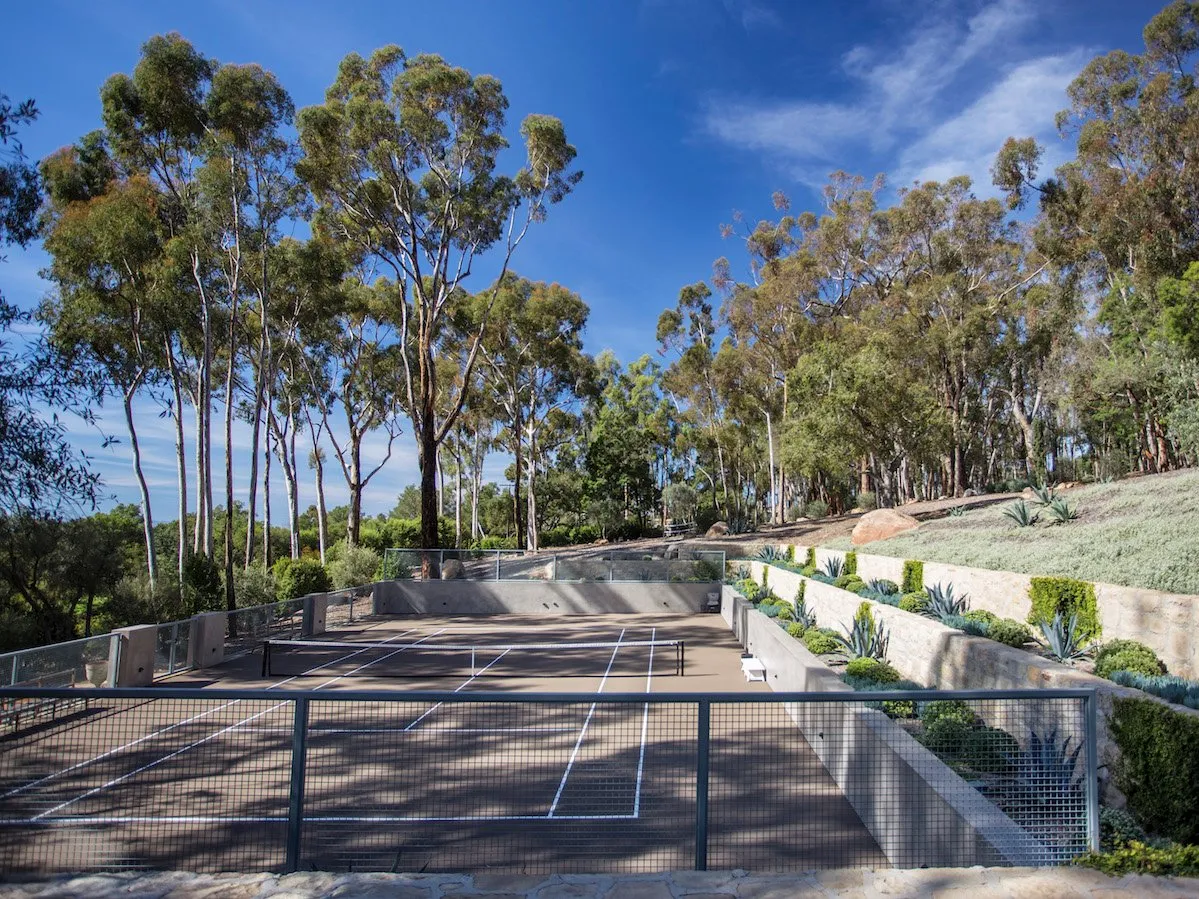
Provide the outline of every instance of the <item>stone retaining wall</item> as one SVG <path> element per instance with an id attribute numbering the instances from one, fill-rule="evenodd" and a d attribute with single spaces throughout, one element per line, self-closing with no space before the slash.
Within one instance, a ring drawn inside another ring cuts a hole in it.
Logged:
<path id="1" fill-rule="evenodd" d="M 1095 591 L 1104 640 L 1136 639 L 1150 646 L 1163 660 L 1171 672 L 1186 677 L 1199 677 L 1199 597 L 1096 582 Z M 924 583 L 953 585 L 956 594 L 969 593 L 972 608 L 990 611 L 1002 617 L 1026 621 L 1031 605 L 1029 592 L 1033 575 L 1015 572 L 989 570 L 929 561 L 924 561 Z M 885 578 L 901 584 L 904 559 L 857 552 L 857 573 L 864 579 Z M 844 558 L 844 551 L 817 548 L 818 566 L 829 557 Z M 802 561 L 808 547 L 796 545 L 795 558 Z"/>
<path id="2" fill-rule="evenodd" d="M 787 711 L 890 862 L 902 867 L 1034 864 L 1044 858 L 1040 844 L 880 711 L 855 702 L 788 703 Z M 721 613 L 741 643 L 765 665 L 768 685 L 776 692 L 853 693 L 832 670 L 728 586 L 723 591 Z"/>

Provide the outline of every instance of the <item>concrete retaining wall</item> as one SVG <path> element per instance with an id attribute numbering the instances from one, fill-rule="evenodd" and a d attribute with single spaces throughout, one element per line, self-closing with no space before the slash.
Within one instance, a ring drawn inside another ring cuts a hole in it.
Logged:
<path id="1" fill-rule="evenodd" d="M 1038 842 L 881 712 L 850 702 L 787 703 L 787 711 L 891 863 L 902 867 L 1034 864 L 1044 851 Z M 744 646 L 765 664 L 768 685 L 777 692 L 853 693 L 823 662 L 727 586 L 722 595 L 721 614 Z"/>
<path id="2" fill-rule="evenodd" d="M 1199 677 L 1199 640 L 1194 639 L 1199 630 L 1199 597 L 1124 586 L 1095 583 L 1096 598 L 1105 641 L 1119 638 L 1139 640 L 1154 649 L 1172 673 L 1187 677 Z M 1033 575 L 1015 572 L 989 570 L 938 562 L 924 561 L 924 584 L 953 584 L 955 594 L 969 593 L 972 608 L 990 611 L 1002 617 L 1025 621 L 1031 608 L 1029 592 Z M 864 579 L 885 578 L 901 584 L 904 559 L 857 552 L 857 572 Z M 830 557 L 844 557 L 844 551 L 817 548 L 818 565 Z M 807 546 L 795 546 L 796 559 L 803 560 Z"/>
<path id="3" fill-rule="evenodd" d="M 494 582 L 457 580 L 441 581 L 421 581 L 399 580 L 374 584 L 374 607 L 376 614 L 460 615 L 519 614 L 574 615 L 616 613 L 692 613 L 701 611 L 708 595 L 720 591 L 720 585 L 713 583 L 632 583 L 512 581 Z"/>
<path id="4" fill-rule="evenodd" d="M 1114 698 L 1158 699 L 1140 691 L 1124 687 L 1038 655 L 984 638 L 972 636 L 930 619 L 884 604 L 872 603 L 874 618 L 886 627 L 890 636 L 888 660 L 904 677 L 926 685 L 949 690 L 1027 689 L 1034 688 L 1091 688 L 1097 690 L 1099 714 L 1098 745 L 1101 789 L 1109 804 L 1120 804 L 1121 799 L 1108 777 L 1119 752 L 1107 726 Z M 767 579 L 776 594 L 786 598 L 793 597 L 801 580 L 806 580 L 805 597 L 807 608 L 815 613 L 818 625 L 842 631 L 848 626 L 863 599 L 855 594 L 772 566 Z M 1013 719 L 1014 711 L 1006 710 L 1004 719 L 987 722 L 1022 735 L 1012 729 L 1046 731 L 1059 727 L 1052 710 L 1022 703 L 1020 717 Z M 1162 702 L 1175 712 L 1199 716 L 1199 712 Z M 763 565 L 752 562 L 753 578 L 761 582 Z"/>

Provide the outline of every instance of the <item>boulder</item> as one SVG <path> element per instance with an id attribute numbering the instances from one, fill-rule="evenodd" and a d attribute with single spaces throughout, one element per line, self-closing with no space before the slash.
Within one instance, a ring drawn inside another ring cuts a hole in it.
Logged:
<path id="1" fill-rule="evenodd" d="M 666 548 L 664 555 L 664 560 L 677 560 L 679 557 L 679 548 L 677 545 L 673 545 Z"/>
<path id="2" fill-rule="evenodd" d="M 445 580 L 454 579 L 460 579 L 464 577 L 464 569 L 461 561 L 455 559 L 451 559 L 444 562 L 441 572 L 441 579 Z"/>
<path id="3" fill-rule="evenodd" d="M 919 526 L 919 521 L 912 516 L 894 509 L 878 509 L 865 514 L 854 528 L 852 534 L 852 543 L 856 546 L 890 537 L 915 528 Z"/>
<path id="4" fill-rule="evenodd" d="M 728 523 L 721 521 L 717 521 L 706 532 L 705 536 L 709 538 L 723 536 L 728 534 L 729 530 Z"/>

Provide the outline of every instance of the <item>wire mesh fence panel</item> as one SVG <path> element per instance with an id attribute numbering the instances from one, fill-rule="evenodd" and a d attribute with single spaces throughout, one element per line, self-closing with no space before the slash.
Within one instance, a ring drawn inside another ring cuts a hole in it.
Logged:
<path id="1" fill-rule="evenodd" d="M 82 684 L 102 686 L 109 678 L 113 642 L 109 634 L 13 652 L 0 657 L 0 674 L 9 686 L 61 687 Z"/>
<path id="2" fill-rule="evenodd" d="M 331 870 L 499 871 L 533 873 L 584 871 L 654 871 L 694 865 L 695 770 L 695 719 L 693 706 L 595 703 L 585 701 L 552 703 L 408 702 L 356 705 L 313 701 L 310 721 L 300 866 Z"/>
<path id="3" fill-rule="evenodd" d="M 327 630 L 338 630 L 353 624 L 356 618 L 360 618 L 370 609 L 370 587 L 346 590 L 328 594 L 328 602 L 326 608 L 325 626 Z"/>
<path id="4" fill-rule="evenodd" d="M 0 869 L 7 873 L 140 868 L 199 870 L 271 870 L 283 866 L 289 791 L 290 737 L 258 728 L 265 723 L 290 723 L 293 703 L 279 700 L 130 700 L 92 692 L 92 698 L 72 716 L 58 719 L 52 728 L 31 727 L 8 734 L 0 761 Z"/>
<path id="5" fill-rule="evenodd" d="M 560 581 L 610 581 L 612 576 L 612 562 L 606 559 L 586 558 L 558 558 L 556 565 L 556 579 Z"/>
<path id="6" fill-rule="evenodd" d="M 287 639 L 301 637 L 303 618 L 303 598 L 241 609 L 228 614 L 225 647 L 226 658 L 254 651 L 263 640 L 271 638 Z"/>

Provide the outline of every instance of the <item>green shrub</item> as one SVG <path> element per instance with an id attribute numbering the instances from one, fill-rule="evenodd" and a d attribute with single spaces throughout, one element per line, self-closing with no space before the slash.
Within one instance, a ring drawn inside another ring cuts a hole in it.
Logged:
<path id="1" fill-rule="evenodd" d="M 954 718 L 939 718 L 930 723 L 926 722 L 920 738 L 924 745 L 934 752 L 952 755 L 958 755 L 962 753 L 973 730 L 972 726 Z"/>
<path id="2" fill-rule="evenodd" d="M 920 715 L 926 726 L 943 719 L 951 719 L 972 727 L 977 720 L 975 714 L 968 704 L 960 700 L 938 700 L 927 704 Z"/>
<path id="3" fill-rule="evenodd" d="M 1031 581 L 1030 593 L 1031 607 L 1028 622 L 1034 625 L 1051 623 L 1058 614 L 1066 621 L 1073 615 L 1077 616 L 1079 636 L 1082 641 L 1097 639 L 1101 632 L 1094 588 L 1092 583 L 1061 577 L 1034 577 Z"/>
<path id="4" fill-rule="evenodd" d="M 1125 809 L 1117 809 L 1101 806 L 1100 811 L 1100 821 L 1101 845 L 1104 850 L 1109 850 L 1135 842 L 1144 842 L 1147 838 L 1143 829 L 1136 821 L 1135 817 Z"/>
<path id="5" fill-rule="evenodd" d="M 276 586 L 271 572 L 260 565 L 252 565 L 248 570 L 236 568 L 234 572 L 234 588 L 237 606 L 241 608 L 269 604 L 276 601 Z"/>
<path id="6" fill-rule="evenodd" d="M 511 549 L 517 548 L 517 541 L 515 537 L 508 537 L 488 536 L 481 539 L 478 544 L 478 548 L 486 550 Z"/>
<path id="7" fill-rule="evenodd" d="M 871 511 L 877 508 L 877 497 L 875 491 L 860 491 L 857 498 L 857 503 L 858 507 L 865 511 Z"/>
<path id="8" fill-rule="evenodd" d="M 853 592 L 860 588 L 864 588 L 865 584 L 859 576 L 842 574 L 841 576 L 834 579 L 833 586 Z"/>
<path id="9" fill-rule="evenodd" d="M 992 727 L 979 727 L 970 729 L 961 747 L 961 753 L 965 760 L 976 770 L 989 773 L 999 773 L 1008 769 L 1011 764 L 1010 760 L 1018 756 L 1020 748 L 1015 738 L 1003 729 Z"/>
<path id="10" fill-rule="evenodd" d="M 787 627 L 787 633 L 791 636 L 798 639 L 803 637 L 807 629 L 803 623 L 798 621 L 792 621 Z"/>
<path id="11" fill-rule="evenodd" d="M 1120 757 L 1114 768 L 1115 784 L 1127 798 L 1129 810 L 1147 831 L 1167 836 L 1181 843 L 1195 844 L 1199 840 L 1199 719 L 1173 711 L 1160 703 L 1152 700 L 1115 698 L 1110 722 L 1110 732 L 1120 750 Z"/>
<path id="12" fill-rule="evenodd" d="M 1103 645 L 1096 654 L 1094 672 L 1097 677 L 1109 678 L 1113 672 L 1123 670 L 1150 676 L 1166 674 L 1166 667 L 1150 647 L 1138 641 L 1126 639 L 1118 639 Z"/>
<path id="13" fill-rule="evenodd" d="M 193 614 L 204 611 L 212 611 L 224 608 L 226 603 L 220 569 L 215 560 L 202 553 L 188 555 L 184 562 L 180 590 L 182 601 Z"/>
<path id="14" fill-rule="evenodd" d="M 380 567 L 380 555 L 365 546 L 350 546 L 342 540 L 332 546 L 327 556 L 329 577 L 334 588 L 339 590 L 374 583 Z"/>
<path id="15" fill-rule="evenodd" d="M 907 560 L 904 562 L 901 589 L 904 594 L 919 592 L 924 590 L 923 562 L 919 560 Z"/>
<path id="16" fill-rule="evenodd" d="M 1009 618 L 1005 618 L 991 623 L 988 627 L 987 636 L 991 639 L 1006 645 L 1020 649 L 1032 639 L 1032 635 L 1027 625 L 1022 622 Z"/>
<path id="17" fill-rule="evenodd" d="M 902 610 L 915 613 L 920 614 L 927 610 L 929 603 L 929 595 L 923 591 L 906 592 L 899 602 L 898 607 Z"/>
<path id="18" fill-rule="evenodd" d="M 803 576 L 811 578 L 815 576 L 818 572 L 817 568 L 813 565 L 806 565 L 799 571 Z"/>
<path id="19" fill-rule="evenodd" d="M 807 548 L 805 559 L 805 567 L 811 567 L 814 571 L 816 568 L 816 549 L 813 545 Z"/>
<path id="20" fill-rule="evenodd" d="M 855 658 L 848 663 L 845 670 L 846 675 L 870 680 L 879 683 L 894 683 L 902 679 L 899 672 L 887 662 L 869 658 Z"/>
<path id="21" fill-rule="evenodd" d="M 326 592 L 331 588 L 330 579 L 326 570 L 317 559 L 309 558 L 292 559 L 284 558 L 277 561 L 273 569 L 277 600 L 284 601 L 297 598 L 308 594 Z"/>
<path id="22" fill-rule="evenodd" d="M 809 651 L 816 655 L 837 653 L 842 648 L 836 636 L 822 629 L 807 629 L 802 638 Z"/>
<path id="23" fill-rule="evenodd" d="M 842 573 L 845 575 L 856 575 L 857 571 L 857 559 L 856 552 L 852 551 L 845 552 L 843 563 L 843 568 Z"/>
<path id="24" fill-rule="evenodd" d="M 1174 845 L 1162 848 L 1153 847 L 1139 841 L 1135 841 L 1107 852 L 1085 854 L 1075 860 L 1074 864 L 1093 868 L 1110 875 L 1136 873 L 1160 876 L 1189 877 L 1199 876 L 1199 845 Z"/>
<path id="25" fill-rule="evenodd" d="M 804 507 L 804 516 L 809 519 L 820 519 L 827 516 L 829 507 L 827 502 L 819 499 L 815 499 L 808 502 Z"/>
<path id="26" fill-rule="evenodd" d="M 977 609 L 965 612 L 962 617 L 968 620 L 984 624 L 989 626 L 998 621 L 999 617 L 994 613 L 987 610 Z"/>
<path id="27" fill-rule="evenodd" d="M 796 618 L 792 606 L 788 603 L 781 603 L 776 606 L 778 609 L 777 618 L 781 621 L 792 621 Z"/>

